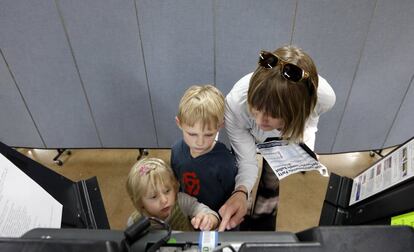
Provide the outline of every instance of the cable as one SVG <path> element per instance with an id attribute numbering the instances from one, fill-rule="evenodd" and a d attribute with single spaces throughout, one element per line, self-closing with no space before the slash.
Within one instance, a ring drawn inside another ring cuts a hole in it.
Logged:
<path id="1" fill-rule="evenodd" d="M 147 251 L 150 252 L 154 252 L 169 240 L 172 232 L 170 225 L 162 220 L 159 219 L 154 217 L 149 217 L 149 220 L 153 221 L 161 225 L 167 232 L 167 234 L 162 238 L 151 246 Z"/>

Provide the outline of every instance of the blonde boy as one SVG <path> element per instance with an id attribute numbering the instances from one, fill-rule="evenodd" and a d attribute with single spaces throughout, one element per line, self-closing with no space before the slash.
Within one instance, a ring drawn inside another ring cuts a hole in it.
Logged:
<path id="1" fill-rule="evenodd" d="M 179 104 L 179 109 L 176 119 L 176 123 L 183 133 L 183 138 L 172 146 L 171 165 L 176 176 L 180 183 L 181 190 L 197 198 L 201 203 L 205 204 L 217 212 L 220 208 L 231 195 L 234 188 L 235 178 L 237 171 L 235 160 L 233 156 L 224 144 L 216 141 L 216 137 L 219 130 L 224 125 L 224 97 L 218 89 L 211 85 L 205 85 L 203 86 L 193 86 L 186 90 Z"/>

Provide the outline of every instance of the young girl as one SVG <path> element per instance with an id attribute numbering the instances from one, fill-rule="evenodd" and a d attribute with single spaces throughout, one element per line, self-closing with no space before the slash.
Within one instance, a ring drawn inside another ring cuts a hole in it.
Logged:
<path id="1" fill-rule="evenodd" d="M 144 158 L 135 163 L 130 172 L 127 181 L 127 191 L 133 203 L 137 210 L 131 216 L 128 221 L 128 226 L 139 219 L 141 216 L 156 217 L 167 222 L 173 230 L 192 231 L 195 229 L 206 230 L 213 230 L 218 226 L 219 220 L 219 215 L 205 205 L 198 202 L 197 199 L 184 193 L 178 193 L 179 185 L 175 178 L 171 169 L 163 160 L 156 158 Z"/>

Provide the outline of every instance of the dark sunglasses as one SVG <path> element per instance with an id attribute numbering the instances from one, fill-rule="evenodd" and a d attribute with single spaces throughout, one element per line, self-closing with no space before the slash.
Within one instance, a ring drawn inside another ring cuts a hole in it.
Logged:
<path id="1" fill-rule="evenodd" d="M 259 59 L 258 64 L 262 67 L 269 69 L 274 68 L 279 64 L 281 65 L 281 70 L 282 68 L 281 74 L 285 79 L 294 82 L 298 82 L 309 77 L 309 73 L 304 70 L 296 65 L 287 62 L 279 58 L 279 57 L 272 53 L 267 51 L 261 51 L 259 55 Z"/>

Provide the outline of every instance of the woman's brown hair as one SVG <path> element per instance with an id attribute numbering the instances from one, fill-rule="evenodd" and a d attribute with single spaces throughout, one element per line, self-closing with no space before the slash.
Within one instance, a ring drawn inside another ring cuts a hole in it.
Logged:
<path id="1" fill-rule="evenodd" d="M 284 127 L 281 131 L 283 137 L 292 141 L 297 142 L 303 141 L 303 135 L 306 121 L 316 106 L 317 99 L 318 76 L 316 67 L 310 56 L 301 49 L 294 46 L 288 45 L 277 49 L 273 53 L 282 60 L 297 66 L 309 73 L 309 77 L 296 82 L 289 81 L 282 76 L 280 64 L 273 68 L 266 68 L 259 66 L 255 71 L 250 81 L 247 98 L 249 109 L 253 108 L 264 113 L 265 115 L 284 120 Z"/>

